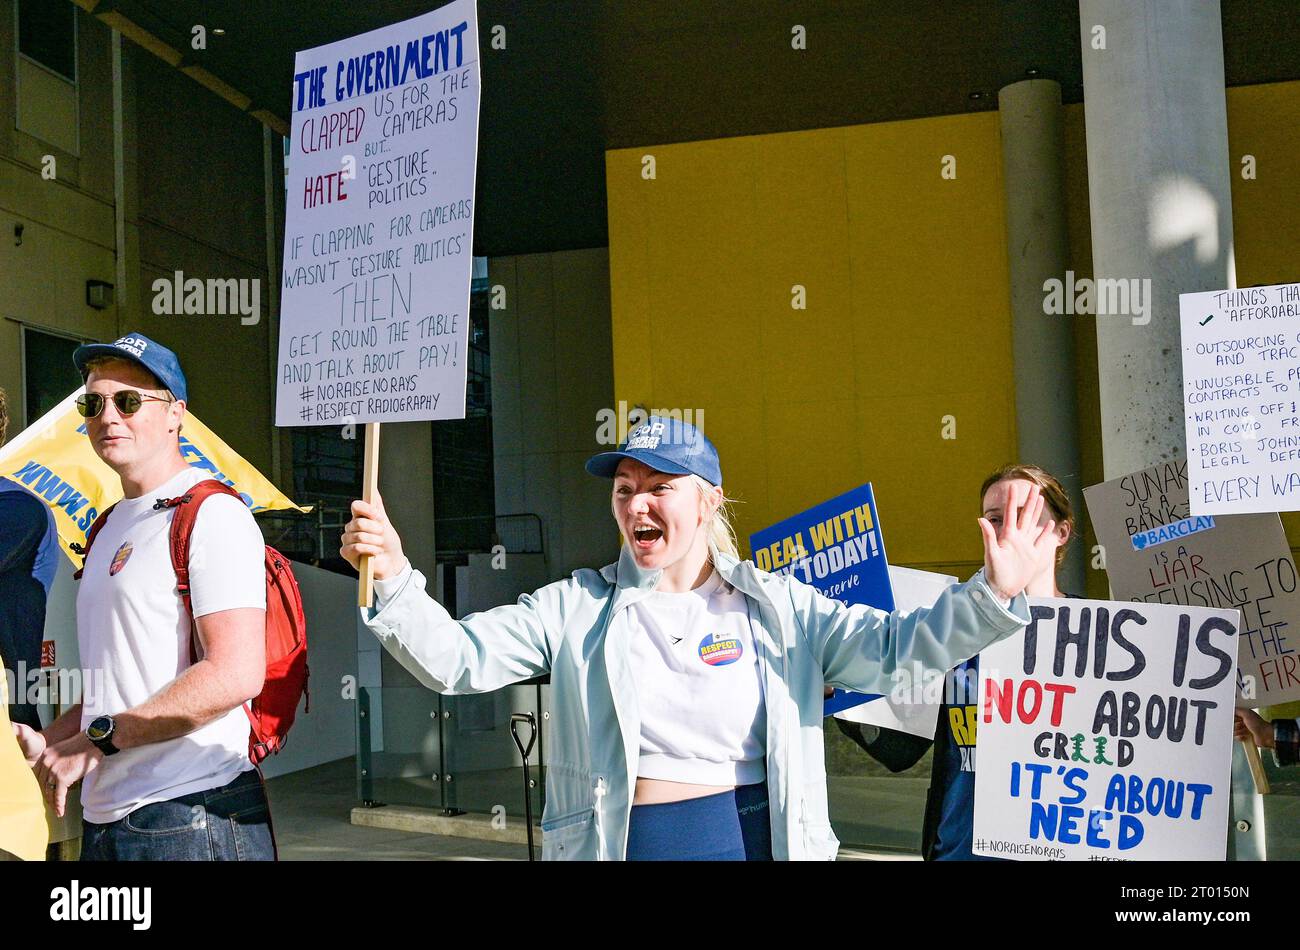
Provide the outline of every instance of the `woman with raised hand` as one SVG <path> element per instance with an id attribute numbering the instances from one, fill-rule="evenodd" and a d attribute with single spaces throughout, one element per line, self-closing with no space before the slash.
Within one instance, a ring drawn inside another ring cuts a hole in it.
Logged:
<path id="1" fill-rule="evenodd" d="M 456 620 L 425 592 L 425 577 L 411 567 L 382 503 L 353 502 L 340 553 L 356 567 L 362 556 L 372 556 L 377 602 L 362 618 L 390 653 L 428 687 L 445 694 L 487 692 L 546 673 L 552 678 L 543 859 L 717 860 L 834 859 L 838 846 L 828 820 L 822 731 L 823 683 L 863 692 L 887 693 L 895 670 L 916 663 L 943 671 L 1023 627 L 1030 620 L 1022 592 L 1054 541 L 1052 521 L 1039 525 L 1044 505 L 1037 486 L 1007 483 L 999 527 L 980 517 L 986 567 L 974 578 L 943 593 L 932 608 L 901 615 L 833 601 L 793 577 L 768 574 L 737 558 L 716 448 L 694 425 L 652 416 L 618 450 L 595 455 L 585 466 L 590 474 L 612 480 L 611 508 L 623 539 L 619 560 L 599 570 L 584 569 L 509 604 Z"/>
<path id="2" fill-rule="evenodd" d="M 836 719 L 836 726 L 893 773 L 911 768 L 933 744 L 934 752 L 922 829 L 921 849 L 924 860 L 1003 860 L 973 853 L 973 830 L 979 662 L 978 654 L 948 670 L 933 740 L 890 729 Z M 1040 527 L 1048 531 L 1047 542 L 1039 548 L 1039 561 L 1024 590 L 1027 596 L 1056 598 L 1075 595 L 1062 593 L 1057 576 L 1075 529 L 1075 518 L 1069 496 L 1060 481 L 1039 466 L 1028 464 L 1008 464 L 994 471 L 983 482 L 979 494 L 982 517 L 998 531 L 1006 521 L 1005 506 L 1009 491 L 1024 492 L 1037 487 L 1045 504 L 1040 516 Z"/>

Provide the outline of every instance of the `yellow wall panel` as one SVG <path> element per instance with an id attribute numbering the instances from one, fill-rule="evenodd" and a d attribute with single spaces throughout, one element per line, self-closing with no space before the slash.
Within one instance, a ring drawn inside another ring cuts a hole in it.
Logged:
<path id="1" fill-rule="evenodd" d="M 986 114 L 613 151 L 607 157 L 616 399 L 705 412 L 705 429 L 722 453 L 727 491 L 743 500 L 737 518 L 742 540 L 750 532 L 869 479 L 887 490 L 891 501 L 880 509 L 893 559 L 900 563 L 970 561 L 978 556 L 978 533 L 954 537 L 954 518 L 973 523 L 977 485 L 990 468 L 1012 457 L 1014 442 L 1008 298 L 996 116 Z M 950 153 L 957 159 L 957 179 L 941 178 L 941 160 Z M 956 416 L 957 440 L 941 439 L 943 416 Z M 642 178 L 642 158 L 655 155 L 655 180 Z M 804 288 L 806 308 L 792 308 L 792 287 Z"/>
<path id="2" fill-rule="evenodd" d="M 891 560 L 901 563 L 973 567 L 981 555 L 974 519 L 978 485 L 989 469 L 1015 458 L 1016 434 L 998 116 L 987 113 L 620 150 L 607 153 L 612 307 L 616 400 L 705 411 L 705 429 L 721 449 L 728 492 L 741 498 L 738 519 L 742 540 L 750 532 L 868 479 L 876 484 Z M 1296 280 L 1300 241 L 1289 212 L 1300 204 L 1300 159 L 1292 141 L 1300 120 L 1300 82 L 1227 90 L 1238 280 L 1240 286 Z M 1083 106 L 1065 107 L 1065 171 L 1072 266 L 1080 277 L 1090 275 L 1091 261 Z M 1083 483 L 1099 481 L 1102 467 L 1094 320 L 1076 317 Z M 791 286 L 805 287 L 807 310 L 791 310 Z M 1240 178 L 1243 154 L 1256 156 L 1257 178 Z M 956 419 L 957 439 L 940 439 L 943 416 Z M 655 180 L 641 175 L 645 154 L 656 157 Z M 940 176 L 944 155 L 955 159 L 956 178 Z M 1300 534 L 1300 515 L 1284 515 L 1293 540 Z"/>

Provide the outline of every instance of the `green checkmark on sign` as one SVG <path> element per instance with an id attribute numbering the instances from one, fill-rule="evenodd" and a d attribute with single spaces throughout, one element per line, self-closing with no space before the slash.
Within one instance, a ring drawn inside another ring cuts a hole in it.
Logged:
<path id="1" fill-rule="evenodd" d="M 1211 320 L 1214 318 L 1214 314 L 1210 314 L 1202 321 L 1200 321 L 1200 325 L 1203 326 L 1207 324 Z"/>

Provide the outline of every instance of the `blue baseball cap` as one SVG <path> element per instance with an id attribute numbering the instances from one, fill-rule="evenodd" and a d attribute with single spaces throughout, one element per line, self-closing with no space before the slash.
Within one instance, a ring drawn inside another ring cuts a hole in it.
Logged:
<path id="1" fill-rule="evenodd" d="M 92 359 L 98 357 L 112 357 L 135 362 L 151 372 L 179 401 L 187 401 L 187 384 L 178 359 L 172 351 L 139 333 L 130 333 L 111 343 L 96 343 L 83 345 L 74 350 L 73 361 L 84 380 L 88 375 L 86 364 Z"/>
<path id="2" fill-rule="evenodd" d="M 586 461 L 585 470 L 594 476 L 612 478 L 622 459 L 629 458 L 639 461 L 657 471 L 678 475 L 696 474 L 715 486 L 722 484 L 719 456 L 715 446 L 693 425 L 670 418 L 652 416 L 630 433 L 626 443 L 617 450 L 597 454 Z"/>

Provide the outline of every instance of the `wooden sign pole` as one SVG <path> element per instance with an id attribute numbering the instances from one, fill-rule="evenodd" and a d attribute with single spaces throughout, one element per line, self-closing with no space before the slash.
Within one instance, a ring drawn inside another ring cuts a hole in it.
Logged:
<path id="1" fill-rule="evenodd" d="M 1270 794 L 1270 786 L 1259 755 L 1258 749 L 1255 744 L 1253 737 L 1241 740 L 1248 765 L 1258 794 Z"/>
<path id="2" fill-rule="evenodd" d="M 365 423 L 363 474 L 363 500 L 368 504 L 373 504 L 376 490 L 378 486 L 380 423 Z M 371 606 L 373 599 L 373 560 L 371 556 L 365 555 L 359 559 L 358 605 L 364 608 Z"/>

